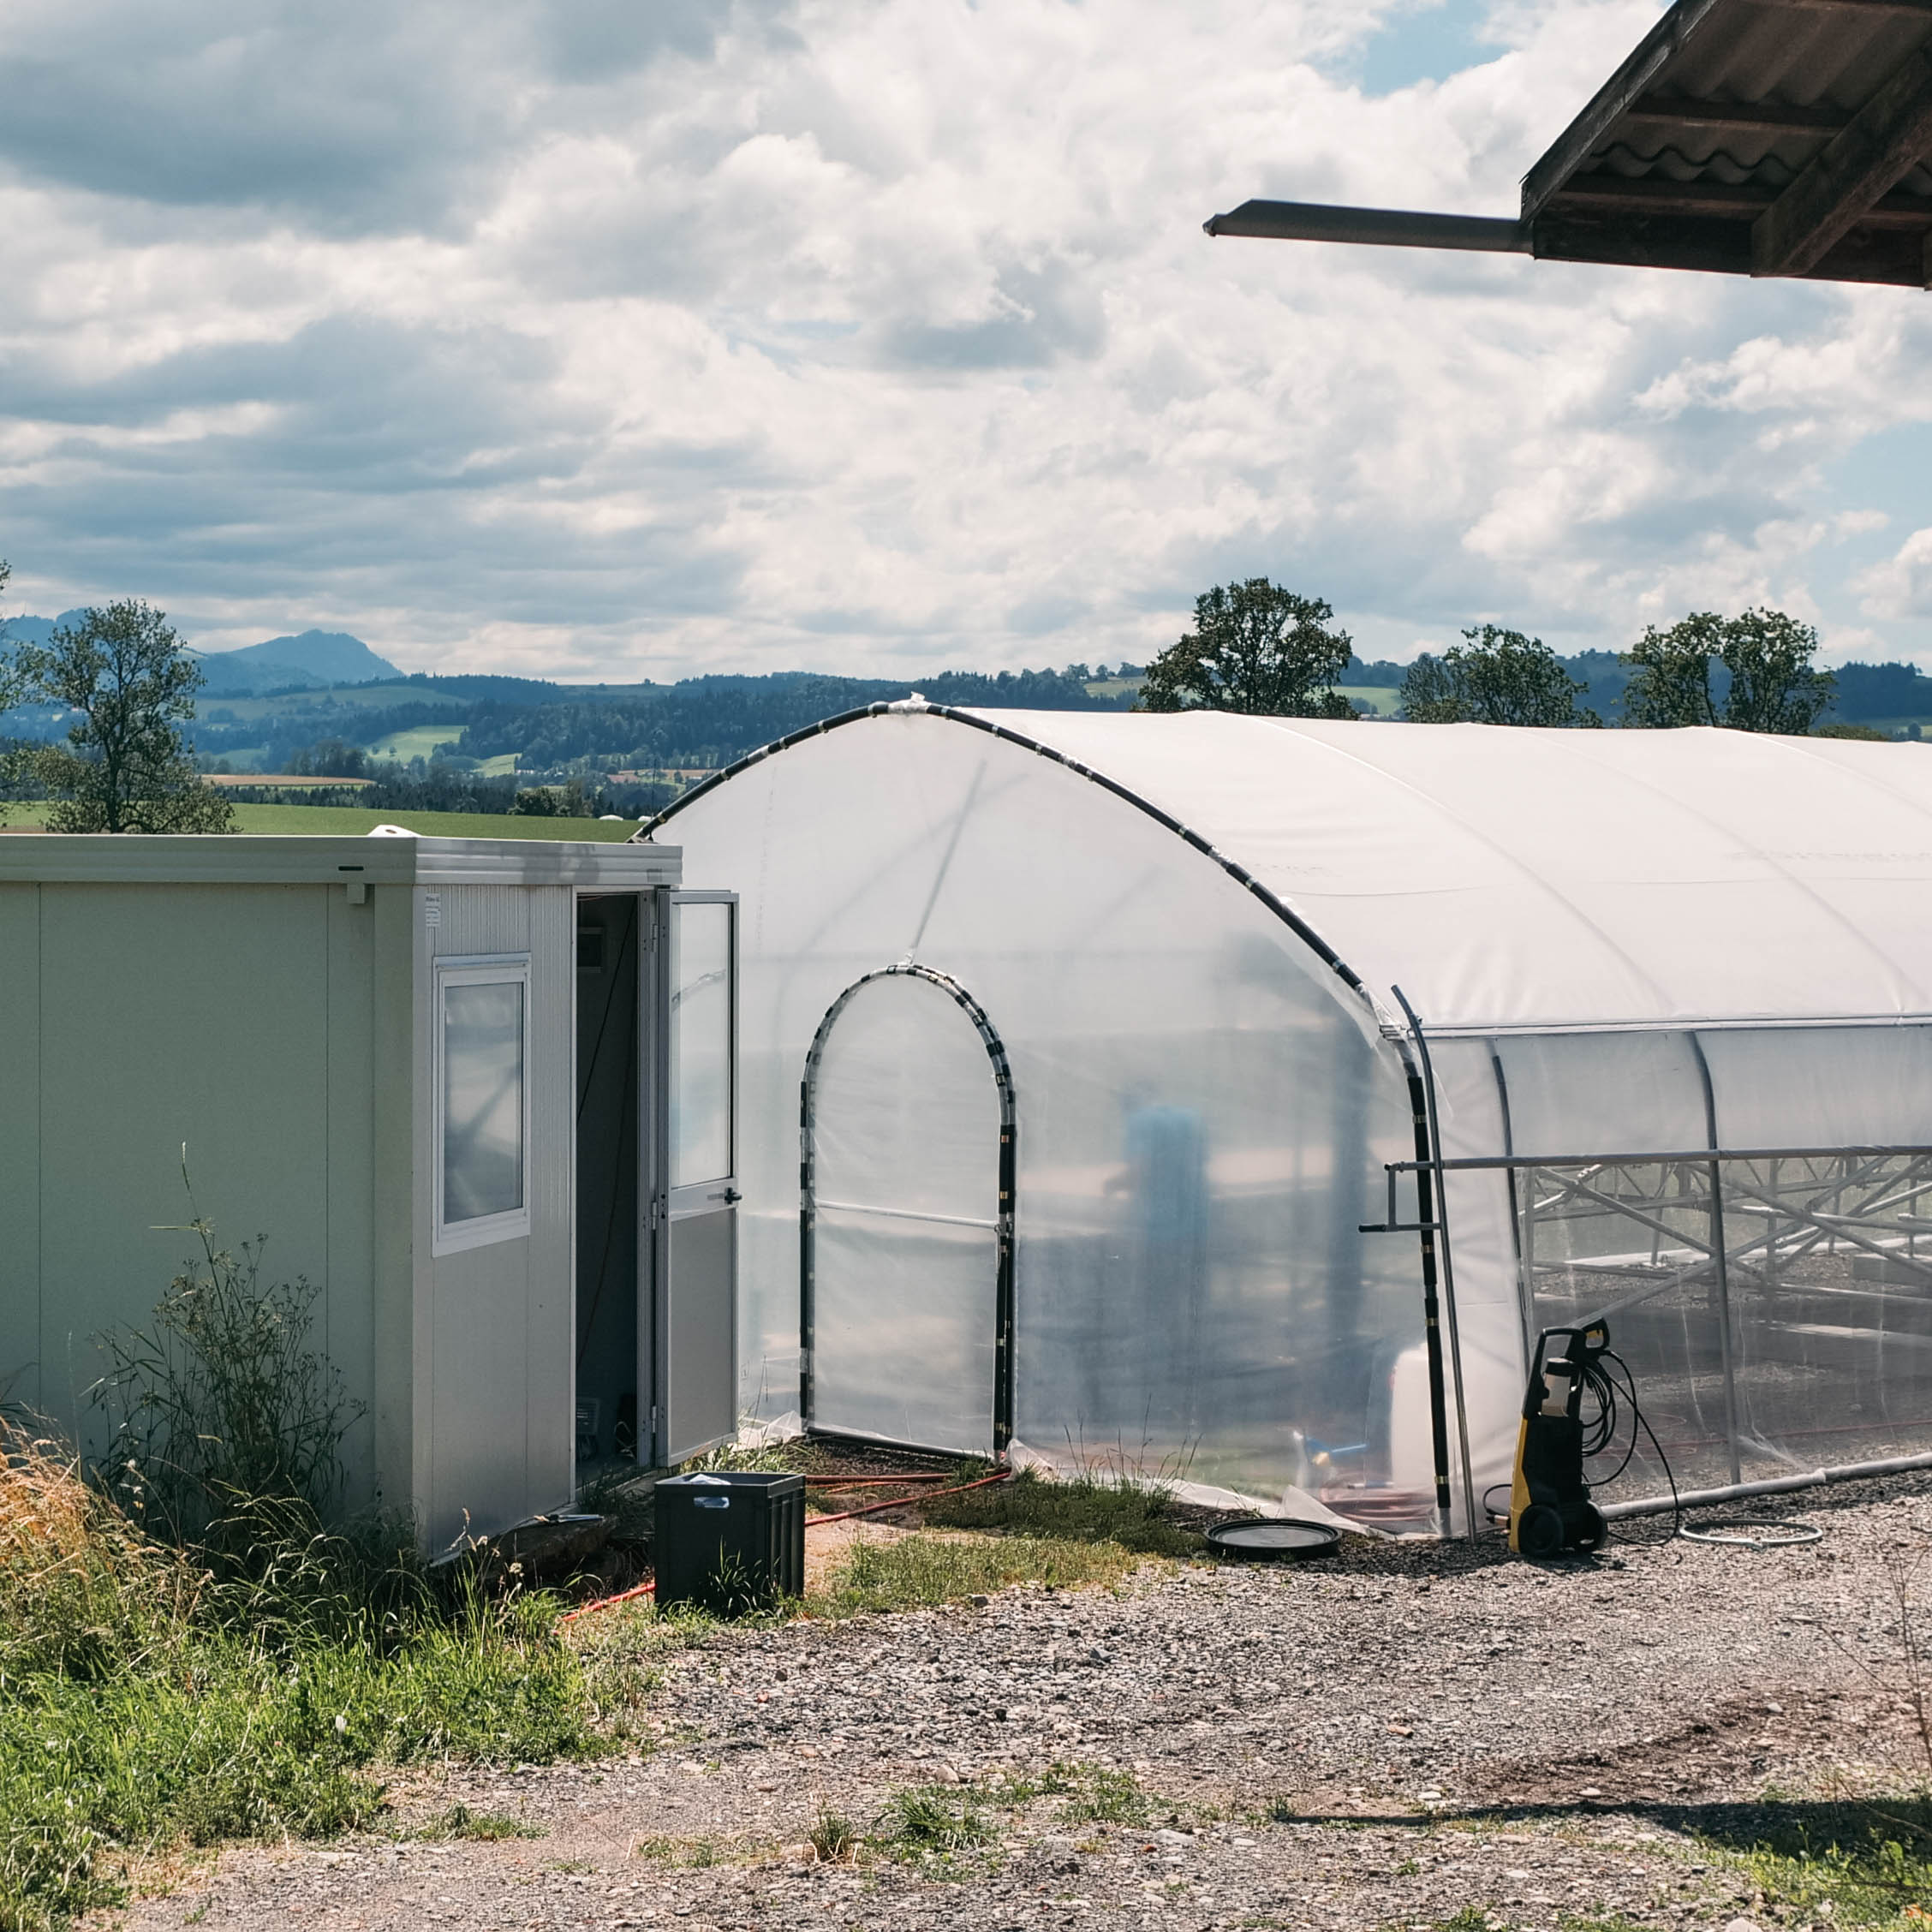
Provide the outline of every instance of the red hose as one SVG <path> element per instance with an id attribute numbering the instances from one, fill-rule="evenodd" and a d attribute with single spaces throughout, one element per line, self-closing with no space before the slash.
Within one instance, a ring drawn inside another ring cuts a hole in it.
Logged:
<path id="1" fill-rule="evenodd" d="M 563 1614 L 558 1619 L 559 1627 L 585 1614 L 648 1594 L 655 1594 L 656 1584 L 654 1579 L 640 1583 L 631 1589 L 608 1597 L 592 1601 Z"/>
<path id="2" fill-rule="evenodd" d="M 1012 1471 L 1002 1470 L 989 1476 L 950 1488 L 906 1495 L 838 1513 L 808 1518 L 805 1526 L 808 1530 L 911 1504 L 922 1504 L 945 1496 L 961 1493 L 1009 1480 Z"/>

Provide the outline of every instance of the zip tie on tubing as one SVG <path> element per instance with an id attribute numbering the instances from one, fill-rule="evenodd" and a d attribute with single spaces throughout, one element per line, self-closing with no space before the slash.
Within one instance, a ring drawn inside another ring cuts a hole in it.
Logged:
<path id="1" fill-rule="evenodd" d="M 846 1512 L 806 1519 L 806 1530 L 915 1503 L 923 1503 L 1010 1480 L 1013 1472 L 1004 1469 L 989 1476 L 939 1491 L 925 1491 L 891 1499 Z M 609 1597 L 595 1600 L 566 1613 L 558 1619 L 558 1628 L 589 1613 L 647 1595 L 654 1595 L 656 1586 L 653 1579 Z"/>

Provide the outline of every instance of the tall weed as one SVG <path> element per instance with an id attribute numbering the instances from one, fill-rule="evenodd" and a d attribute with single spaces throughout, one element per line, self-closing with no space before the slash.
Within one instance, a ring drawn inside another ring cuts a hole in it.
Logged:
<path id="1" fill-rule="evenodd" d="M 343 1438 L 361 1413 L 309 1339 L 315 1294 L 305 1283 L 265 1284 L 259 1243 L 231 1257 L 197 1220 L 203 1258 L 176 1278 L 157 1309 L 152 1332 L 107 1338 L 111 1368 L 96 1394 L 114 1423 L 113 1452 L 92 1480 L 71 1451 L 14 1424 L 0 1428 L 0 1932 L 41 1932 L 122 1896 L 129 1857 L 171 1845 L 267 1835 L 326 1834 L 368 1822 L 384 1802 L 368 1768 L 442 1756 L 533 1761 L 585 1749 L 589 1741 L 583 1668 L 556 1634 L 556 1604 L 545 1597 L 486 1595 L 470 1571 L 451 1601 L 430 1586 L 406 1520 L 340 1521 Z"/>
<path id="2" fill-rule="evenodd" d="M 304 1279 L 265 1283 L 261 1275 L 265 1237 L 234 1253 L 216 1245 L 212 1224 L 199 1216 L 187 1225 L 202 1250 L 174 1279 L 155 1309 L 152 1331 L 115 1330 L 100 1338 L 111 1366 L 91 1393 L 112 1426 L 111 1446 L 104 1462 L 108 1482 L 129 1516 L 165 1539 L 204 1548 L 225 1566 L 252 1567 L 287 1541 L 293 1525 L 318 1528 L 339 1514 L 343 1483 L 343 1443 L 366 1409 L 346 1393 L 340 1374 L 309 1341 L 319 1291 Z"/>

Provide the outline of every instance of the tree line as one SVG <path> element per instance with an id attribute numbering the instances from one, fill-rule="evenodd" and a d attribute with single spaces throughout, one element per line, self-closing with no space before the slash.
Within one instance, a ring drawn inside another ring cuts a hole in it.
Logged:
<path id="1" fill-rule="evenodd" d="M 1162 713 L 1201 708 L 1259 714 L 1341 719 L 1360 715 L 1338 686 L 1353 659 L 1353 644 L 1327 602 L 1255 578 L 1213 588 L 1196 599 L 1193 628 L 1150 664 L 1137 708 Z M 1780 611 L 1752 608 L 1735 617 L 1697 611 L 1662 630 L 1652 625 L 1619 661 L 1629 671 L 1622 701 L 1625 724 L 1643 729 L 1708 725 L 1751 731 L 1807 736 L 1834 701 L 1835 676 L 1813 665 L 1819 642 L 1816 629 Z M 1463 643 L 1416 658 L 1399 683 L 1400 716 L 1410 721 L 1595 729 L 1606 721 L 1579 701 L 1588 689 L 1541 639 L 1486 622 L 1462 631 Z"/>

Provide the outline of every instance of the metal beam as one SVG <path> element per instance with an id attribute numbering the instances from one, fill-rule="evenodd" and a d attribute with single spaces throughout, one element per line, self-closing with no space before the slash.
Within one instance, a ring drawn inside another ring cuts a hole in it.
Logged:
<path id="1" fill-rule="evenodd" d="M 1798 10 L 1875 15 L 1898 15 L 1932 20 L 1932 0 L 1758 0 L 1761 4 L 1781 5 Z"/>
<path id="2" fill-rule="evenodd" d="M 1828 105 L 1794 106 L 1774 103 L 1715 102 L 1650 93 L 1640 97 L 1625 112 L 1625 120 L 1684 128 L 1701 128 L 1727 132 L 1834 134 L 1846 127 L 1852 117 L 1848 111 Z"/>
<path id="3" fill-rule="evenodd" d="M 1706 179 L 1682 182 L 1659 176 L 1626 177 L 1604 172 L 1579 176 L 1559 190 L 1547 206 L 1544 218 L 1586 209 L 1751 221 L 1778 205 L 1781 192 L 1745 182 L 1736 184 Z M 1859 212 L 1849 226 L 1914 230 L 1932 224 L 1932 197 L 1905 191 L 1885 194 Z"/>
<path id="4" fill-rule="evenodd" d="M 1310 240 L 1479 252 L 1533 253 L 1529 226 L 1514 220 L 1259 200 L 1251 200 L 1228 213 L 1215 215 L 1202 225 L 1208 236 Z"/>
<path id="5" fill-rule="evenodd" d="M 1762 276 L 1804 275 L 1819 263 L 1918 161 L 1932 152 L 1932 64 L 1922 51 L 1910 56 L 1870 99 L 1754 223 L 1752 236 L 1752 272 Z"/>

